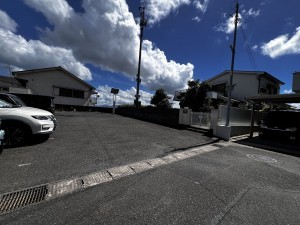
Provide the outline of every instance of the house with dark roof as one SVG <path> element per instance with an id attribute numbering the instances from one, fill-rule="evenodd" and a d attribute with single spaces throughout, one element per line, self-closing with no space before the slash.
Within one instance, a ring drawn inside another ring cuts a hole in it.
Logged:
<path id="1" fill-rule="evenodd" d="M 241 71 L 235 70 L 233 74 L 232 91 L 232 99 L 245 102 L 246 98 L 258 95 L 271 95 L 280 93 L 280 86 L 284 84 L 283 82 L 279 80 L 275 77 L 268 73 L 263 71 Z M 230 80 L 231 70 L 227 70 L 205 81 L 212 85 L 212 90 L 222 96 L 228 97 L 228 92 Z"/>
<path id="2" fill-rule="evenodd" d="M 59 66 L 59 67 L 44 68 L 38 69 L 29 70 L 21 71 L 16 71 L 12 73 L 14 82 L 18 83 L 19 87 L 26 88 L 30 94 L 43 95 L 55 97 L 54 102 L 55 104 L 70 105 L 86 105 L 89 101 L 90 95 L 94 92 L 95 88 L 68 71 L 63 68 Z"/>

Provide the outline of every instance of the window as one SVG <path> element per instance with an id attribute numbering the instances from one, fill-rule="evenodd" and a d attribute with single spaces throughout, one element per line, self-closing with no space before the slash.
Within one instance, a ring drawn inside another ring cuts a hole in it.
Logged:
<path id="1" fill-rule="evenodd" d="M 84 92 L 79 90 L 73 90 L 73 97 L 76 98 L 84 98 Z"/>
<path id="2" fill-rule="evenodd" d="M 226 90 L 226 83 L 221 83 L 223 84 L 212 85 L 212 91 L 214 91 L 220 93 L 222 93 L 225 97 L 227 93 Z"/>
<path id="3" fill-rule="evenodd" d="M 7 87 L 0 87 L 0 91 L 7 92 L 9 92 L 9 88 Z"/>
<path id="4" fill-rule="evenodd" d="M 59 91 L 59 95 L 62 96 L 68 97 L 72 97 L 72 89 L 60 88 Z"/>
<path id="5" fill-rule="evenodd" d="M 65 88 L 59 88 L 59 96 L 69 97 L 78 98 L 84 98 L 84 91 L 71 89 Z"/>

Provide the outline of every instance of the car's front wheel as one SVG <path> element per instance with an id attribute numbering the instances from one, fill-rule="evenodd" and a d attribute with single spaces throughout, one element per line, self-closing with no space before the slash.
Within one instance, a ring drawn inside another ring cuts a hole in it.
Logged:
<path id="1" fill-rule="evenodd" d="M 29 133 L 28 129 L 25 125 L 16 123 L 10 123 L 12 124 L 7 124 L 3 126 L 3 128 L 5 132 L 4 140 L 4 144 L 5 146 L 14 147 L 19 146 L 25 143 L 26 139 L 27 136 L 28 138 Z"/>

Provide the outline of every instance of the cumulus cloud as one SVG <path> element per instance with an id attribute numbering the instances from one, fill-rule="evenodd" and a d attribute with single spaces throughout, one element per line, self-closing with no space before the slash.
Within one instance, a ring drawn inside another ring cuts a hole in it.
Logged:
<path id="1" fill-rule="evenodd" d="M 75 59 L 71 50 L 64 49 L 59 47 L 49 46 L 38 40 L 27 40 L 21 36 L 13 33 L 11 31 L 0 28 L 0 50 L 2 54 L 0 54 L 0 61 L 5 62 L 18 68 L 27 69 L 31 69 L 44 67 L 61 66 L 83 79 L 87 80 L 91 80 L 91 73 L 89 69 Z"/>
<path id="2" fill-rule="evenodd" d="M 191 0 L 163 0 L 165 1 L 157 0 L 142 0 L 142 4 L 145 5 L 145 6 L 147 10 L 148 21 L 150 25 L 154 25 L 153 24 L 158 22 L 167 17 L 170 13 L 175 11 L 180 7 L 183 5 L 187 5 L 191 3 Z"/>
<path id="3" fill-rule="evenodd" d="M 82 7 L 85 11 L 77 14 L 65 0 L 49 0 L 45 1 L 33 0 L 25 0 L 28 5 L 43 14 L 52 26 L 42 30 L 42 40 L 45 44 L 67 49 L 71 49 L 76 59 L 83 63 L 89 63 L 109 71 L 122 73 L 132 78 L 136 76 L 137 70 L 139 39 L 139 27 L 136 23 L 132 14 L 129 10 L 125 0 L 109 0 L 105 1 L 91 0 L 82 2 Z M 155 90 L 159 88 L 164 88 L 168 93 L 172 93 L 176 90 L 184 88 L 189 80 L 193 78 L 193 66 L 189 63 L 183 64 L 167 59 L 166 55 L 150 41 L 145 40 L 143 44 L 141 74 L 142 84 L 151 90 Z M 173 10 L 181 5 L 189 2 L 189 0 L 172 0 L 168 1 L 148 1 L 150 7 L 151 3 L 160 5 L 163 10 Z M 160 18 L 160 12 L 158 12 L 151 17 L 154 22 L 156 18 Z M 165 2 L 172 2 L 171 7 L 166 6 Z M 55 7 L 50 6 L 55 4 Z"/>
<path id="4" fill-rule="evenodd" d="M 142 0 L 142 4 L 146 7 L 147 11 L 146 11 L 148 18 L 148 22 L 151 26 L 152 25 L 159 22 L 163 19 L 167 17 L 170 13 L 175 12 L 182 6 L 185 5 L 191 5 L 191 4 L 199 11 L 203 14 L 205 13 L 208 7 L 210 0 L 163 0 L 165 1 L 157 0 Z M 200 18 L 198 16 L 197 19 L 193 18 L 196 22 L 200 22 Z"/>
<path id="5" fill-rule="evenodd" d="M 292 89 L 288 90 L 284 90 L 284 94 L 290 94 L 294 93 L 292 90 Z"/>
<path id="6" fill-rule="evenodd" d="M 0 19 L 1 23 L 0 24 L 0 28 L 2 28 L 6 30 L 8 30 L 12 32 L 16 32 L 17 28 L 17 26 L 18 26 L 16 22 L 7 15 L 7 13 L 1 10 L 0 11 Z"/>
<path id="7" fill-rule="evenodd" d="M 117 96 L 116 105 L 133 105 L 133 99 L 135 98 L 136 90 L 133 86 L 131 89 L 123 90 L 119 90 L 119 92 Z M 97 105 L 104 106 L 112 106 L 112 99 L 113 97 L 111 93 L 111 87 L 110 87 L 106 85 L 104 86 L 99 86 L 97 89 L 100 95 L 98 99 Z M 151 97 L 154 95 L 150 93 L 142 90 L 140 90 L 141 100 L 141 104 L 144 105 L 150 105 Z"/>
<path id="8" fill-rule="evenodd" d="M 217 31 L 223 32 L 227 34 L 229 34 L 233 32 L 234 32 L 235 24 L 235 15 L 233 15 L 227 19 L 226 20 L 226 21 L 217 26 L 216 26 L 213 28 Z M 240 13 L 238 16 L 239 20 L 239 24 L 238 22 L 237 27 L 240 27 L 242 24 L 243 18 L 242 20 L 242 16 Z M 227 16 L 227 14 L 223 14 L 223 18 L 226 18 Z"/>
<path id="9" fill-rule="evenodd" d="M 113 103 L 113 97 L 111 93 L 111 88 L 113 88 L 106 85 L 104 86 L 100 86 L 96 88 L 97 92 L 99 93 L 99 97 L 97 103 L 97 105 L 102 106 L 112 107 Z M 125 90 L 119 90 L 116 101 L 116 105 L 133 105 L 133 99 L 135 98 L 136 90 L 133 86 L 132 88 Z M 144 106 L 150 105 L 151 99 L 152 98 L 154 94 L 151 93 L 146 91 L 140 90 L 141 100 L 141 104 Z M 179 103 L 178 101 L 174 101 L 172 100 L 174 96 L 172 95 L 168 95 L 170 98 L 170 104 L 171 102 L 173 108 L 180 108 Z"/>
<path id="10" fill-rule="evenodd" d="M 268 56 L 272 58 L 276 58 L 284 55 L 299 54 L 300 54 L 300 27 L 296 28 L 296 31 L 293 36 L 289 37 L 289 34 L 287 34 L 279 36 L 272 40 L 267 43 L 265 43 L 261 46 L 262 54 Z"/>
<path id="11" fill-rule="evenodd" d="M 223 32 L 227 34 L 233 33 L 234 32 L 235 20 L 235 14 L 229 17 L 228 16 L 225 12 L 222 16 L 222 18 L 223 22 L 213 28 L 217 31 Z M 248 9 L 250 10 L 243 9 L 238 15 L 238 22 L 237 27 L 244 26 L 245 21 L 244 18 L 251 17 L 253 17 L 254 18 L 259 16 L 260 14 L 260 10 L 255 11 L 253 8 Z"/>

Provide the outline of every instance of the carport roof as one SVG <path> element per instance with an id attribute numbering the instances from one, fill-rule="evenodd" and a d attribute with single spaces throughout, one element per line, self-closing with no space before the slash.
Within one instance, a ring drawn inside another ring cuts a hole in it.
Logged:
<path id="1" fill-rule="evenodd" d="M 298 93 L 296 94 L 288 94 L 270 95 L 264 95 L 254 96 L 246 99 L 249 101 L 258 102 L 263 102 L 280 103 L 300 103 L 300 94 Z"/>

